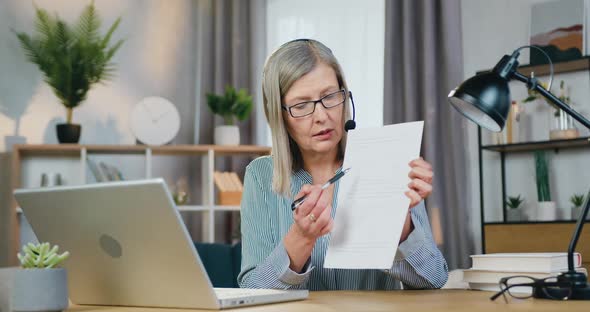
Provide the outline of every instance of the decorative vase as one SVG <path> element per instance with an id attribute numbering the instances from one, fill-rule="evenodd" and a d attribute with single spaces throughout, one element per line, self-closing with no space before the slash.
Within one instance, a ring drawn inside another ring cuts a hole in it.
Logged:
<path id="1" fill-rule="evenodd" d="M 560 109 L 552 112 L 551 121 L 551 127 L 549 136 L 551 140 L 555 140 L 574 139 L 579 137 L 579 130 L 575 126 L 573 117 L 564 112 L 564 111 Z"/>
<path id="2" fill-rule="evenodd" d="M 67 276 L 65 268 L 57 268 L 53 269 L 19 269 L 14 272 L 14 276 L 11 305 L 13 311 L 17 312 L 24 311 L 61 311 L 67 309 L 69 304 L 68 297 Z"/>
<path id="3" fill-rule="evenodd" d="M 548 201 L 544 202 L 538 202 L 537 205 L 537 211 L 536 216 L 538 221 L 552 221 L 556 220 L 557 216 L 557 212 L 556 203 L 552 201 Z"/>
<path id="4" fill-rule="evenodd" d="M 78 124 L 72 124 L 66 123 L 64 124 L 57 124 L 56 127 L 57 135 L 59 143 L 78 143 L 80 138 L 81 130 L 81 126 Z"/>
<path id="5" fill-rule="evenodd" d="M 238 126 L 231 126 L 225 125 L 223 126 L 219 126 L 215 127 L 214 132 L 214 144 L 219 145 L 240 145 L 240 135 Z"/>

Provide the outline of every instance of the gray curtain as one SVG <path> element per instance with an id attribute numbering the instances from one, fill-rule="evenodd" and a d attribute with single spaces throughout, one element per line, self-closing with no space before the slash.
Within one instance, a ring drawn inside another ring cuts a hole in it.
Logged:
<path id="1" fill-rule="evenodd" d="M 196 12 L 195 27 L 196 44 L 195 49 L 195 100 L 194 144 L 213 144 L 214 130 L 215 126 L 223 124 L 223 120 L 210 112 L 206 102 L 206 93 L 223 93 L 228 84 L 238 89 L 245 88 L 254 98 L 255 103 L 259 102 L 259 79 L 258 74 L 264 60 L 266 36 L 265 25 L 265 0 L 242 1 L 238 0 L 200 0 L 194 3 Z M 216 217 L 216 237 L 222 237 L 219 241 L 229 241 L 233 232 L 236 233 L 238 214 L 218 213 Z M 257 144 L 257 123 L 267 121 L 258 119 L 254 109 L 248 121 L 238 122 L 240 129 L 240 144 Z M 216 170 L 234 171 L 243 177 L 243 171 L 250 160 L 249 158 L 226 157 L 225 158 L 216 157 Z M 192 191 L 197 202 L 201 201 L 200 187 L 201 179 L 201 162 L 196 159 L 192 164 L 190 170 L 194 173 L 191 184 L 196 186 Z M 200 222 L 198 218 L 191 217 L 187 222 L 195 240 L 200 240 Z M 233 226 L 233 230 L 224 230 Z"/>
<path id="2" fill-rule="evenodd" d="M 463 71 L 460 0 L 395 0 L 386 2 L 384 110 L 384 124 L 421 120 L 425 121 L 422 151 L 423 157 L 433 165 L 435 174 L 433 185 L 433 192 L 426 202 L 431 218 L 435 238 L 447 260 L 450 268 L 466 268 L 470 266 L 469 255 L 474 253 L 474 242 L 469 223 L 473 218 L 469 214 L 468 206 L 471 189 L 467 182 L 466 121 L 450 107 L 446 99 L 449 91 L 462 81 Z"/>

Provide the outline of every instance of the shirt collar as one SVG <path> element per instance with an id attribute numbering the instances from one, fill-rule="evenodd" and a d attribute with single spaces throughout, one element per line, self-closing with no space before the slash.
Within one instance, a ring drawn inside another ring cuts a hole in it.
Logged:
<path id="1" fill-rule="evenodd" d="M 301 180 L 302 181 L 307 184 L 312 184 L 313 181 L 312 176 L 304 169 L 302 168 L 300 169 L 294 173 L 294 176 Z M 342 166 L 341 166 L 333 173 L 336 174 L 342 171 Z"/>

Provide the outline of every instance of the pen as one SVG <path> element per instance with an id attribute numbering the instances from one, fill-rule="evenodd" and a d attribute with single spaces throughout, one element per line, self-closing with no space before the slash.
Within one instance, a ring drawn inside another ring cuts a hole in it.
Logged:
<path id="1" fill-rule="evenodd" d="M 336 182 L 337 181 L 348 172 L 351 168 L 347 168 L 338 173 L 324 184 L 321 187 L 322 190 L 324 190 L 332 184 Z M 304 202 L 307 196 L 308 195 L 304 195 L 293 202 L 291 206 L 292 211 L 293 211 Z"/>

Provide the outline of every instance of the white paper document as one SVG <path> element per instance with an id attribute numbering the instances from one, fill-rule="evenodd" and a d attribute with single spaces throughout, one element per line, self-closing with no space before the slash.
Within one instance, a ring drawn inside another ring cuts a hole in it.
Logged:
<path id="1" fill-rule="evenodd" d="M 424 121 L 419 121 L 385 126 L 377 128 L 356 129 L 349 132 L 348 136 L 343 168 L 352 168 L 340 181 L 337 198 L 337 205 L 334 226 L 324 264 L 325 268 L 360 269 L 388 269 L 392 267 L 397 248 L 408 210 L 410 199 L 404 194 L 411 180 L 408 176 L 410 169 L 409 162 L 419 157 Z"/>

